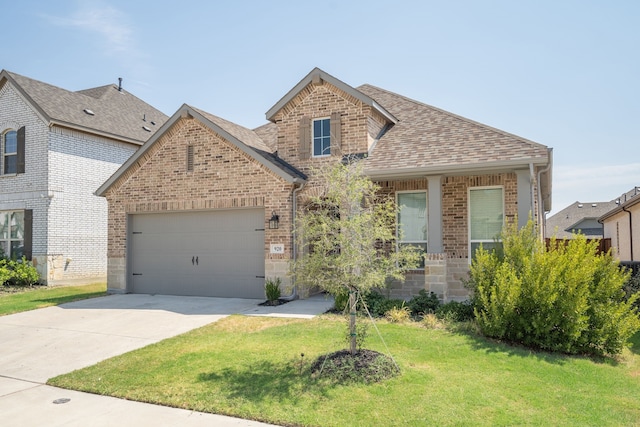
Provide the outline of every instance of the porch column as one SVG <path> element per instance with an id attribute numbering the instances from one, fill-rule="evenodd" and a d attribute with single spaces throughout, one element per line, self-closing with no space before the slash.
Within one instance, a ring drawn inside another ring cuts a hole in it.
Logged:
<path id="1" fill-rule="evenodd" d="M 428 183 L 428 223 L 427 246 L 427 253 L 443 253 L 444 251 L 443 245 L 442 210 L 442 194 L 441 175 L 427 177 Z"/>
<path id="2" fill-rule="evenodd" d="M 517 203 L 518 225 L 519 229 L 523 227 L 527 224 L 530 214 L 533 218 L 533 209 L 532 202 L 533 198 L 532 191 L 532 185 L 530 177 L 530 172 L 527 168 L 523 170 L 516 170 L 515 172 L 517 176 Z"/>

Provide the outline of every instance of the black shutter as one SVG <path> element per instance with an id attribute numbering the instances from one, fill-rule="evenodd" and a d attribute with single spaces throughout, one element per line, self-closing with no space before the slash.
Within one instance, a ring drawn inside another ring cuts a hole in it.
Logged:
<path id="1" fill-rule="evenodd" d="M 19 128 L 17 132 L 17 169 L 16 173 L 25 173 L 25 126 Z"/>
<path id="2" fill-rule="evenodd" d="M 300 147 L 299 150 L 300 159 L 308 159 L 310 156 L 310 152 L 311 146 L 310 142 L 311 138 L 311 122 L 309 117 L 302 117 L 300 121 L 299 128 Z"/>
<path id="3" fill-rule="evenodd" d="M 331 142 L 330 140 L 331 153 L 337 154 L 341 154 L 341 113 L 335 112 L 331 114 L 330 122 Z"/>
<path id="4" fill-rule="evenodd" d="M 33 210 L 24 210 L 24 223 L 23 250 L 23 254 L 28 260 L 32 260 L 32 248 L 33 240 L 32 236 L 33 224 Z"/>

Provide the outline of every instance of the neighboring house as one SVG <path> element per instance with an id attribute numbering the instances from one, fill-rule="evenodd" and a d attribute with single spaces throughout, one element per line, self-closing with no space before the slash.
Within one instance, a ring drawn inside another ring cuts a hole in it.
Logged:
<path id="1" fill-rule="evenodd" d="M 5 256 L 18 258 L 24 255 L 35 264 L 44 282 L 52 284 L 81 279 L 86 280 L 105 279 L 107 270 L 106 256 L 107 240 L 107 205 L 104 199 L 94 195 L 95 190 L 166 122 L 167 116 L 115 85 L 110 85 L 74 92 L 69 91 L 4 70 L 0 74 L 0 212 L 0 244 Z"/>
<path id="2" fill-rule="evenodd" d="M 571 238 L 573 234 L 581 233 L 589 239 L 602 239 L 604 235 L 604 229 L 602 224 L 598 220 L 601 216 L 617 206 L 615 201 L 607 202 L 593 202 L 587 203 L 575 202 L 550 217 L 546 219 L 545 237 L 550 238 L 554 236 L 559 239 L 567 239 Z"/>
<path id="3" fill-rule="evenodd" d="M 614 255 L 622 262 L 635 262 L 640 261 L 640 187 L 635 187 L 615 201 L 616 207 L 601 216 L 598 220 L 603 224 L 604 230 L 604 237 L 611 239 L 611 247 L 614 251 Z"/>
<path id="4" fill-rule="evenodd" d="M 505 220 L 517 218 L 521 225 L 531 216 L 538 222 L 551 207 L 551 150 L 544 146 L 370 85 L 353 88 L 316 67 L 266 113 L 268 123 L 252 131 L 188 105 L 183 105 L 160 130 L 97 191 L 109 202 L 108 291 L 125 292 L 264 298 L 264 277 L 287 276 L 289 261 L 297 255 L 292 236 L 294 217 L 319 187 L 314 167 L 342 161 L 345 155 L 364 159 L 366 173 L 399 202 L 403 242 L 426 250 L 424 266 L 408 274 L 407 282 L 393 285 L 392 295 L 408 298 L 423 289 L 437 293 L 443 300 L 464 299 L 468 294 L 462 283 L 467 274 L 471 252 L 481 244 L 491 247 Z"/>

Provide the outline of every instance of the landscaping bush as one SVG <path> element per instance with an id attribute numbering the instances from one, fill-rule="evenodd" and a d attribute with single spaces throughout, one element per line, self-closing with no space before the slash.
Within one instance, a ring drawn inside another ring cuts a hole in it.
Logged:
<path id="1" fill-rule="evenodd" d="M 437 309 L 440 305 L 440 302 L 436 294 L 432 292 L 429 293 L 425 290 L 420 290 L 419 294 L 413 297 L 407 304 L 407 306 L 411 312 L 411 314 L 417 317 L 422 316 L 429 313 L 435 313 Z"/>
<path id="2" fill-rule="evenodd" d="M 400 307 L 396 307 L 392 308 L 385 313 L 384 316 L 387 320 L 393 323 L 404 323 L 411 320 L 411 315 L 410 311 L 408 307 L 404 305 Z"/>
<path id="3" fill-rule="evenodd" d="M 0 258 L 0 284 L 2 285 L 9 284 L 21 286 L 31 286 L 37 283 L 40 277 L 35 267 L 24 257 L 20 260 L 12 260 L 4 258 Z"/>
<path id="4" fill-rule="evenodd" d="M 333 295 L 334 299 L 334 309 L 339 312 L 343 312 L 346 310 L 349 300 L 349 295 L 348 291 L 345 290 L 344 292 L 338 292 Z"/>
<path id="5" fill-rule="evenodd" d="M 390 299 L 386 297 L 378 292 L 372 291 L 367 294 L 364 298 L 364 301 L 371 315 L 377 317 L 381 317 L 385 315 L 385 313 L 392 309 L 396 308 L 402 308 L 406 301 L 399 299 Z"/>
<path id="6" fill-rule="evenodd" d="M 477 251 L 471 265 L 469 285 L 473 293 L 474 313 L 481 331 L 485 335 L 536 348 L 573 354 L 588 354 L 595 355 L 618 354 L 632 335 L 640 329 L 640 320 L 633 306 L 636 296 L 626 300 L 622 288 L 630 275 L 620 270 L 610 254 L 597 254 L 595 242 L 588 242 L 584 236 L 577 235 L 565 245 L 556 245 L 553 238 L 548 250 L 538 236 L 533 222 L 529 221 L 520 231 L 515 223 L 505 227 L 501 235 L 503 248 L 501 255 L 481 249 Z"/>
<path id="7" fill-rule="evenodd" d="M 625 284 L 623 289 L 625 293 L 625 299 L 628 300 L 638 293 L 640 290 L 640 271 L 634 275 L 633 274 Z M 640 298 L 637 298 L 633 304 L 634 308 L 638 311 L 640 311 Z"/>
<path id="8" fill-rule="evenodd" d="M 281 296 L 281 280 L 278 276 L 277 278 L 270 278 L 265 281 L 265 292 L 267 301 L 272 302 L 277 301 Z"/>
<path id="9" fill-rule="evenodd" d="M 461 302 L 451 301 L 442 305 L 441 305 L 434 311 L 438 319 L 447 320 L 445 321 L 462 322 L 472 320 L 474 316 L 473 307 L 469 301 Z"/>

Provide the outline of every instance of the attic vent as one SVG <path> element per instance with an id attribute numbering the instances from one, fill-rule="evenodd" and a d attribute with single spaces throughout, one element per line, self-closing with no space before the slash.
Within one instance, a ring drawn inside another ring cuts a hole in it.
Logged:
<path id="1" fill-rule="evenodd" d="M 142 126 L 143 129 L 148 132 L 151 132 L 151 129 L 150 128 L 146 126 Z"/>
<path id="2" fill-rule="evenodd" d="M 150 122 L 150 123 L 155 126 L 157 124 L 153 121 Z"/>
<path id="3" fill-rule="evenodd" d="M 194 149 L 193 145 L 188 145 L 187 148 L 186 165 L 187 171 L 191 172 L 192 170 L 193 172 L 194 162 Z"/>
<path id="4" fill-rule="evenodd" d="M 96 114 L 91 110 L 87 108 L 86 107 L 83 111 L 88 115 L 93 116 Z"/>

